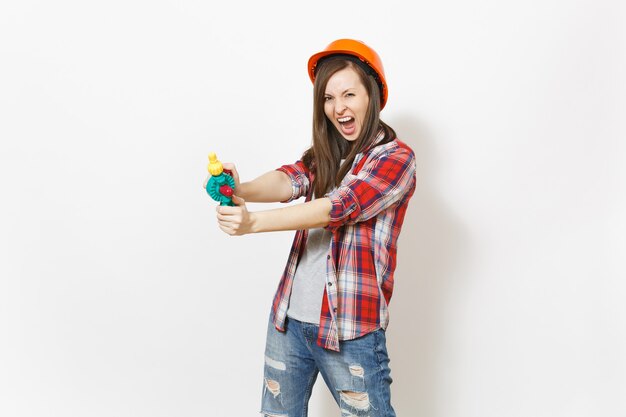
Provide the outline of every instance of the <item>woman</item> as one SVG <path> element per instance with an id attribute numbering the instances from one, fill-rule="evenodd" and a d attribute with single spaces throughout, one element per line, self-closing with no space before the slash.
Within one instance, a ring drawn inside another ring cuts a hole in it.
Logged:
<path id="1" fill-rule="evenodd" d="M 217 213 L 219 228 L 231 235 L 296 229 L 294 242 L 273 303 L 267 334 L 262 412 L 267 416 L 303 417 L 307 415 L 308 403 L 317 374 L 321 374 L 344 415 L 365 416 L 396 416 L 390 401 L 391 378 L 385 338 L 396 260 L 397 241 L 409 201 L 415 189 L 415 159 L 412 149 L 398 139 L 393 129 L 380 120 L 379 115 L 387 100 L 387 86 L 381 61 L 377 53 L 362 42 L 350 39 L 338 39 L 311 57 L 308 64 L 309 75 L 314 84 L 313 130 L 312 145 L 297 162 L 267 173 L 250 182 L 240 183 L 234 164 L 224 164 L 224 168 L 231 170 L 235 181 L 234 207 L 218 206 Z M 248 212 L 244 202 L 289 202 L 305 196 L 304 203 L 266 211 Z"/>

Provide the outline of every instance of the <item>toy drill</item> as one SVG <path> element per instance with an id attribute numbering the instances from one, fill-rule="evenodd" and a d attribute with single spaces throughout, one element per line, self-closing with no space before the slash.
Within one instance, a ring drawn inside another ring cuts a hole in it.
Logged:
<path id="1" fill-rule="evenodd" d="M 211 152 L 209 156 L 208 172 L 212 175 L 207 183 L 206 190 L 210 197 L 224 206 L 233 206 L 232 197 L 235 186 L 235 182 L 228 170 L 224 170 L 221 162 L 217 158 L 215 153 Z"/>

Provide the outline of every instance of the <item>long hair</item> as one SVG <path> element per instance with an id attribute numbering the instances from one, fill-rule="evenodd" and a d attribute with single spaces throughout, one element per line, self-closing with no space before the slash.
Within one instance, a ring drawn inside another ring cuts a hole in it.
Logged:
<path id="1" fill-rule="evenodd" d="M 312 186 L 316 197 L 321 197 L 338 185 L 350 169 L 357 154 L 363 152 L 372 144 L 380 130 L 384 131 L 384 138 L 380 144 L 386 143 L 397 138 L 394 130 L 380 119 L 380 92 L 378 84 L 374 77 L 368 74 L 362 67 L 351 60 L 340 56 L 332 56 L 320 62 L 317 68 L 314 85 L 313 106 L 312 146 L 304 152 L 302 157 L 303 163 L 316 175 Z M 326 87 L 329 80 L 335 73 L 348 67 L 354 69 L 365 87 L 369 98 L 369 102 L 361 132 L 354 142 L 347 141 L 326 116 L 324 109 Z"/>

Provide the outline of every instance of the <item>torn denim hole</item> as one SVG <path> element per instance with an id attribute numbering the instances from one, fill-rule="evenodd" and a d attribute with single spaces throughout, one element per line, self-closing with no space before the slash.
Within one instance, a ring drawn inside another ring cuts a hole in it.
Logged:
<path id="1" fill-rule="evenodd" d="M 273 396 L 275 399 L 280 393 L 280 385 L 277 381 L 269 379 L 265 379 L 265 383 L 266 387 L 270 392 Z"/>
<path id="2" fill-rule="evenodd" d="M 269 357 L 266 354 L 265 358 L 265 362 L 268 366 L 278 370 L 284 371 L 286 370 L 286 366 L 284 362 L 278 361 Z"/>
<path id="3" fill-rule="evenodd" d="M 340 397 L 342 401 L 349 406 L 357 410 L 369 410 L 370 406 L 369 397 L 366 392 L 360 393 L 362 392 L 340 391 Z"/>
<path id="4" fill-rule="evenodd" d="M 353 377 L 354 376 L 362 378 L 364 377 L 364 369 L 359 365 L 350 365 L 349 368 L 350 373 Z"/>

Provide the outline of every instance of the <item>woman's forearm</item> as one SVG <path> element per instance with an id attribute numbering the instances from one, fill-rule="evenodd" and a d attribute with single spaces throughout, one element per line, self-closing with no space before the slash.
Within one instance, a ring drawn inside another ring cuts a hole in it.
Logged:
<path id="1" fill-rule="evenodd" d="M 298 204 L 277 209 L 253 212 L 249 213 L 251 218 L 251 232 L 255 233 L 276 231 L 295 230 L 324 227 L 330 223 L 330 213 L 332 206 L 329 198 L 321 198 L 306 203 Z"/>
<path id="2" fill-rule="evenodd" d="M 235 194 L 241 197 L 248 202 L 279 202 L 288 200 L 292 194 L 292 187 L 290 178 L 284 172 L 278 171 L 270 171 L 251 181 L 242 183 L 235 189 Z"/>

